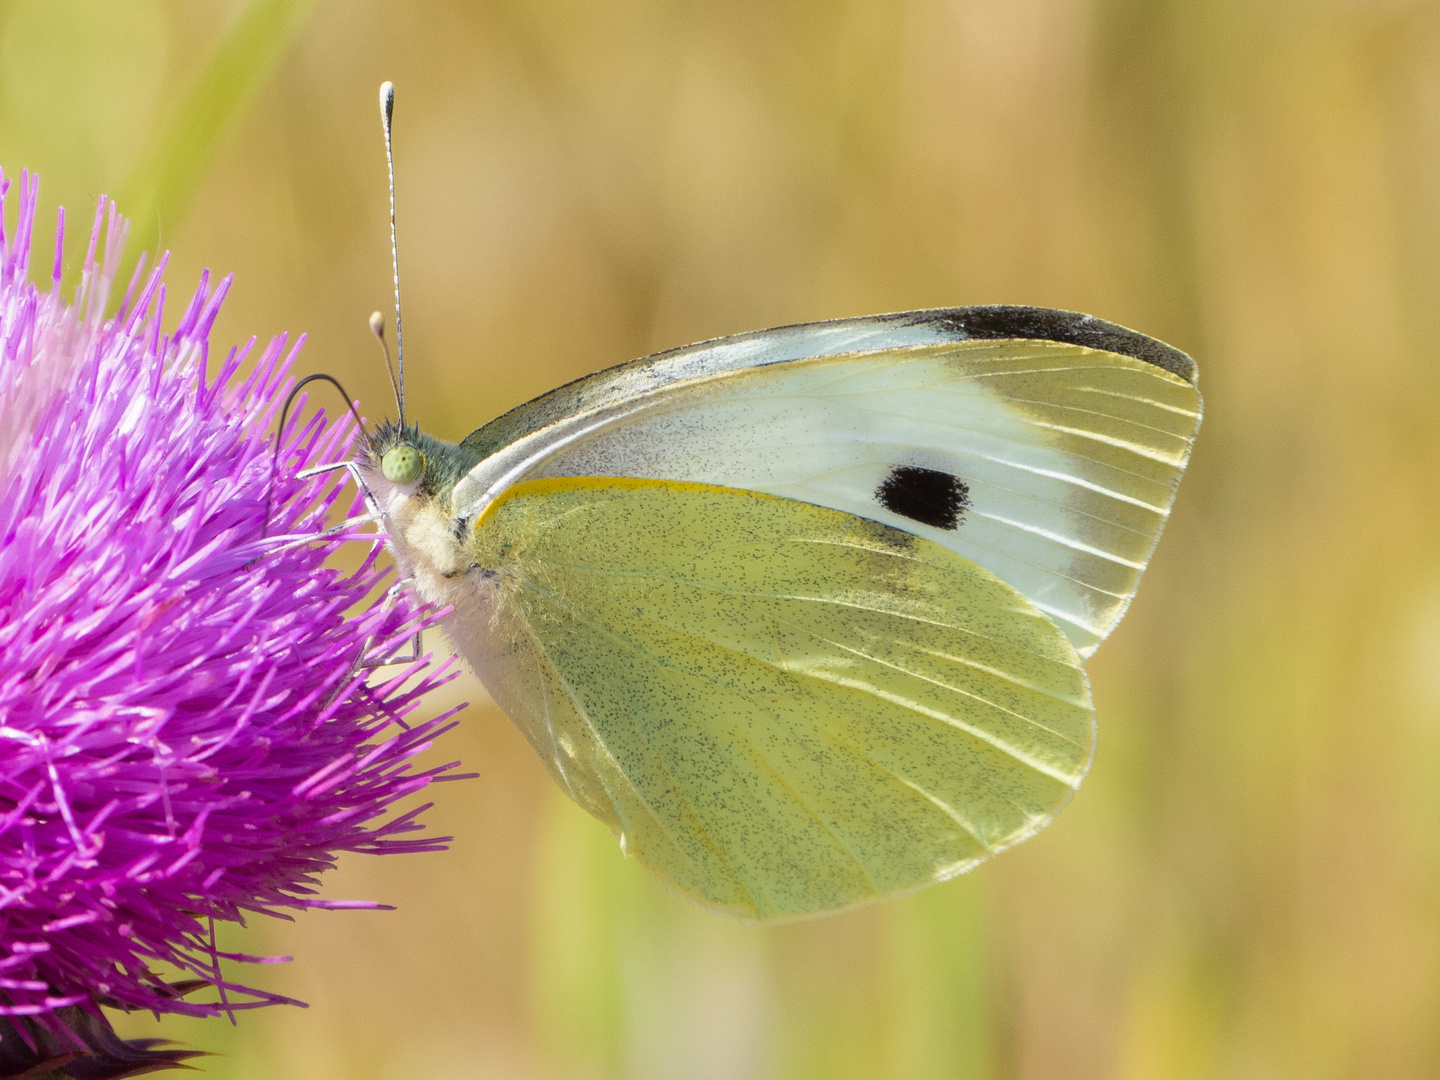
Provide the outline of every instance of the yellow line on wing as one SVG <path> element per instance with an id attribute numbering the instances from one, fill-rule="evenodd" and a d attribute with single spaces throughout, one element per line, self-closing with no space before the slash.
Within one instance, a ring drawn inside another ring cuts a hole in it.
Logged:
<path id="1" fill-rule="evenodd" d="M 564 476 L 521 481 L 508 488 L 487 506 L 475 523 L 474 528 L 480 528 L 501 505 L 517 497 L 546 496 L 575 490 L 612 488 L 630 490 L 645 488 L 666 489 L 678 492 L 709 492 L 733 494 L 737 493 L 768 500 L 780 500 L 784 498 L 756 491 L 695 482 L 612 476 Z"/>

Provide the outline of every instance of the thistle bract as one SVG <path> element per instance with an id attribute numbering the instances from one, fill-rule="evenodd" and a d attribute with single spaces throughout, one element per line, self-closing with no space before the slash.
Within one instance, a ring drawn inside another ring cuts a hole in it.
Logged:
<path id="1" fill-rule="evenodd" d="M 215 944 L 215 922 L 315 906 L 376 906 L 316 899 L 316 878 L 342 851 L 411 853 L 443 846 L 396 804 L 451 768 L 420 769 L 413 760 L 450 721 L 403 722 L 421 694 L 449 676 L 420 662 L 366 680 L 360 656 L 381 653 L 414 632 L 422 616 L 404 601 L 376 602 L 383 575 L 371 559 L 349 574 L 324 564 L 345 534 L 316 539 L 343 487 L 339 478 L 295 479 L 305 467 L 342 459 L 357 431 L 348 418 L 329 424 L 321 414 L 284 432 L 273 483 L 269 426 L 287 389 L 294 352 L 279 338 L 253 358 L 254 342 L 213 361 L 208 336 L 230 280 L 201 285 L 167 334 L 163 258 L 151 274 L 138 267 L 127 292 L 107 318 L 125 224 L 102 200 L 73 302 L 61 299 L 61 240 L 57 237 L 53 287 L 43 292 L 27 281 L 37 182 L 21 174 L 17 226 L 3 234 L 6 181 L 0 173 L 0 1016 L 54 1018 L 75 1005 L 98 1017 L 98 1003 L 201 1015 L 285 999 L 231 980 Z M 186 1001 L 184 980 L 210 983 L 218 1001 Z"/>

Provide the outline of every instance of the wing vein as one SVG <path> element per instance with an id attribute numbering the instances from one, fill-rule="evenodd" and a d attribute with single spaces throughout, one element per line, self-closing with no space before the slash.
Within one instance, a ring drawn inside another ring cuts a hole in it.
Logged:
<path id="1" fill-rule="evenodd" d="M 910 670 L 900 665 L 831 639 L 816 635 L 827 644 L 878 665 L 971 699 L 1033 726 L 1083 750 L 1083 743 L 1032 718 L 1008 708 L 980 694 Z M 993 745 L 1031 767 L 1040 768 L 1022 751 L 997 738 L 952 718 L 948 722 Z M 823 675 L 815 675 L 802 668 L 800 673 L 828 681 L 837 681 L 857 689 L 863 688 L 845 680 L 828 679 Z M 1038 691 L 1048 698 L 1071 704 L 1051 692 Z M 869 691 L 881 697 L 884 692 L 875 688 Z M 1063 778 L 1056 773 L 1046 773 L 1058 779 Z M 786 668 L 792 672 L 796 669 Z"/>

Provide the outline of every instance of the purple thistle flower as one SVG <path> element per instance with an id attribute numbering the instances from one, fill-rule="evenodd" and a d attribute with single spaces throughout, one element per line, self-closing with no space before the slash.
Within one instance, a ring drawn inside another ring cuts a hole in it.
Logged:
<path id="1" fill-rule="evenodd" d="M 344 485 L 337 479 L 294 479 L 303 468 L 342 459 L 357 433 L 348 417 L 328 425 L 322 414 L 285 432 L 267 531 L 272 444 L 267 431 L 290 384 L 288 370 L 302 342 L 272 341 L 242 381 L 236 375 L 255 343 L 230 352 L 208 382 L 209 333 L 231 279 L 210 287 L 206 274 L 172 334 L 162 332 L 164 257 L 146 277 L 143 258 L 115 315 L 104 318 L 126 226 L 102 197 L 74 303 L 60 298 L 61 214 L 52 289 L 43 293 L 26 280 L 38 181 L 21 174 L 16 233 L 4 234 L 4 198 L 10 184 L 0 172 L 0 1017 L 0 1076 L 9 1075 L 4 1049 L 18 1035 L 36 1055 L 56 1028 L 95 1048 L 86 1031 L 102 1004 L 204 1015 L 288 1000 L 229 980 L 220 961 L 258 959 L 217 951 L 214 923 L 301 908 L 379 906 L 314 898 L 316 879 L 343 850 L 376 853 L 437 850 L 446 839 L 417 835 L 419 807 L 396 815 L 393 806 L 454 766 L 417 770 L 413 759 L 450 725 L 449 715 L 409 727 L 402 719 L 450 670 L 416 662 L 371 687 L 357 661 L 407 639 L 423 619 L 407 602 L 373 603 L 381 578 L 373 552 L 355 574 L 324 566 L 346 534 L 316 539 Z M 197 982 L 166 983 L 165 974 L 215 986 L 216 1003 L 183 1000 Z"/>

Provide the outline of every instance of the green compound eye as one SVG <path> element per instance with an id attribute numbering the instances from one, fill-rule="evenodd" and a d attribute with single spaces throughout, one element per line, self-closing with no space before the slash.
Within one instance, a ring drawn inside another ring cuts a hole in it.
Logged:
<path id="1" fill-rule="evenodd" d="M 392 448 L 383 455 L 381 469 L 384 476 L 392 482 L 400 484 L 409 484 L 419 477 L 424 468 L 424 455 L 412 446 L 402 444 Z"/>

